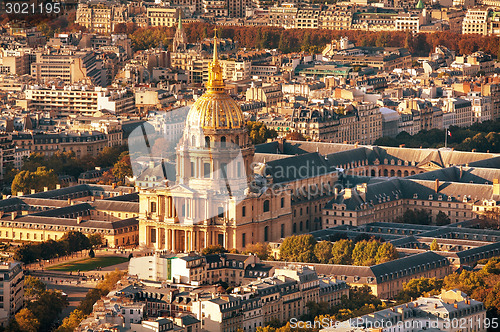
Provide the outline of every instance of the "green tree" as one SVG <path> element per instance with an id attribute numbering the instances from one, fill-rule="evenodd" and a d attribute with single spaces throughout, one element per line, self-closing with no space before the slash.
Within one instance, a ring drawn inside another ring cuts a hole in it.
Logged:
<path id="1" fill-rule="evenodd" d="M 351 240 L 345 239 L 340 239 L 333 244 L 332 251 L 332 264 L 352 265 L 352 253 L 354 248 L 354 244 Z"/>
<path id="2" fill-rule="evenodd" d="M 35 172 L 27 171 L 22 171 L 16 175 L 12 183 L 11 190 L 15 196 L 18 192 L 22 192 L 25 194 L 29 194 L 31 189 L 34 189 L 38 192 L 43 191 L 44 187 L 48 187 L 50 189 L 54 189 L 58 182 L 58 178 L 56 174 L 53 170 L 49 170 L 45 167 L 38 167 Z"/>
<path id="3" fill-rule="evenodd" d="M 394 260 L 400 257 L 396 249 L 393 244 L 386 242 L 381 244 L 378 248 L 377 253 L 375 257 L 376 263 L 378 264 Z"/>
<path id="4" fill-rule="evenodd" d="M 333 256 L 332 253 L 333 246 L 332 242 L 328 241 L 320 241 L 315 245 L 314 252 L 315 257 L 318 262 L 323 264 L 327 264 L 331 262 Z"/>
<path id="5" fill-rule="evenodd" d="M 258 242 L 258 243 L 248 245 L 246 251 L 245 249 L 244 254 L 251 254 L 249 253 L 255 254 L 262 260 L 268 260 L 269 256 L 270 256 L 271 252 L 269 245 L 265 243 Z"/>
<path id="6" fill-rule="evenodd" d="M 247 124 L 248 134 L 251 140 L 254 145 L 264 143 L 269 139 L 276 138 L 277 136 L 277 132 L 273 129 L 268 129 L 266 125 L 264 123 L 260 122 L 256 122 L 248 121 Z"/>
<path id="7" fill-rule="evenodd" d="M 46 291 L 46 285 L 39 279 L 35 277 L 28 275 L 27 275 L 24 280 L 24 293 L 25 297 L 29 300 L 33 300 L 36 299 L 42 294 Z"/>
<path id="8" fill-rule="evenodd" d="M 60 327 L 55 330 L 57 332 L 70 332 L 74 331 L 85 317 L 85 316 L 81 310 L 77 309 L 75 309 L 75 310 L 71 312 L 70 316 L 65 318 L 62 323 Z"/>
<path id="9" fill-rule="evenodd" d="M 435 295 L 440 292 L 443 287 L 443 279 L 429 278 L 425 278 L 423 277 L 419 279 L 413 279 L 404 284 L 403 289 L 397 296 L 397 300 L 407 302 L 422 296 L 426 293 L 431 292 L 433 293 L 429 295 Z"/>
<path id="10" fill-rule="evenodd" d="M 61 241 L 65 247 L 68 253 L 76 252 L 87 249 L 91 247 L 89 238 L 82 233 L 78 231 L 70 231 L 65 233 L 61 239 Z"/>
<path id="11" fill-rule="evenodd" d="M 228 252 L 223 246 L 219 245 L 210 245 L 202 250 L 202 255 L 208 255 L 215 254 L 224 253 Z"/>
<path id="12" fill-rule="evenodd" d="M 99 233 L 95 233 L 87 236 L 89 240 L 91 247 L 97 247 L 103 244 L 102 237 Z"/>
<path id="13" fill-rule="evenodd" d="M 430 250 L 435 251 L 439 251 L 440 249 L 440 247 L 437 241 L 437 239 L 433 239 L 433 240 L 430 245 Z"/>
<path id="14" fill-rule="evenodd" d="M 15 319 L 21 331 L 26 332 L 37 332 L 40 326 L 40 323 L 34 314 L 29 309 L 25 308 L 23 308 L 15 315 Z"/>
<path id="15" fill-rule="evenodd" d="M 304 262 L 311 263 L 316 262 L 316 258 L 314 254 L 314 248 L 316 244 L 316 241 L 312 235 L 308 234 L 304 234 L 302 235 L 296 235 L 286 238 L 283 242 L 280 247 L 280 260 L 291 262 Z"/>
<path id="16" fill-rule="evenodd" d="M 375 257 L 378 251 L 380 244 L 378 241 L 370 241 L 362 240 L 364 241 L 357 242 L 353 250 L 352 257 L 353 265 L 362 266 L 367 266 L 375 264 Z"/>
<path id="17" fill-rule="evenodd" d="M 442 226 L 450 224 L 451 221 L 449 217 L 444 212 L 440 211 L 439 211 L 436 217 L 436 225 L 438 226 Z"/>
<path id="18" fill-rule="evenodd" d="M 40 330 L 45 331 L 49 331 L 53 323 L 57 318 L 62 311 L 68 304 L 66 299 L 60 291 L 54 290 L 47 290 L 42 293 L 37 300 L 33 301 L 28 304 L 27 308 L 33 313 L 40 323 Z"/>

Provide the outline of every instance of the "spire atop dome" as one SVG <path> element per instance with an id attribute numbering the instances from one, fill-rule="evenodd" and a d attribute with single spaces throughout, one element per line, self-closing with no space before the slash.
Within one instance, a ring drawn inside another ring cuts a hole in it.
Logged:
<path id="1" fill-rule="evenodd" d="M 206 87 L 207 87 L 207 92 L 212 93 L 221 93 L 225 91 L 225 85 L 223 79 L 221 66 L 219 62 L 217 48 L 218 44 L 217 35 L 217 28 L 215 28 L 214 43 L 213 59 L 209 66 L 209 75 Z"/>

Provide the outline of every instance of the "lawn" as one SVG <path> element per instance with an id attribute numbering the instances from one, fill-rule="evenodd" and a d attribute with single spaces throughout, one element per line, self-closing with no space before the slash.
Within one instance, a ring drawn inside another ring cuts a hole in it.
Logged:
<path id="1" fill-rule="evenodd" d="M 122 263 L 128 261 L 127 257 L 113 256 L 105 256 L 103 257 L 87 258 L 75 261 L 60 264 L 52 266 L 47 268 L 47 270 L 62 271 L 68 272 L 71 271 L 87 271 L 94 270 L 98 267 L 105 267 L 114 265 Z"/>

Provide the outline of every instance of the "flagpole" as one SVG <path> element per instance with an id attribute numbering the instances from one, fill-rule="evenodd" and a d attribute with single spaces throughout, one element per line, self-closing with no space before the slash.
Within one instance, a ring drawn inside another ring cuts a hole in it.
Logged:
<path id="1" fill-rule="evenodd" d="M 448 134 L 448 130 L 446 127 L 445 132 L 445 148 L 447 148 L 447 140 Z"/>

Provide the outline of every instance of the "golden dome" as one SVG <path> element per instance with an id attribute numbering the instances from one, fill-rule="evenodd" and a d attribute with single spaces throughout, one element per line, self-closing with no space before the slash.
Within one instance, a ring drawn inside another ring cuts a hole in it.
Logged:
<path id="1" fill-rule="evenodd" d="M 222 70 L 217 53 L 217 38 L 215 35 L 214 40 L 214 49 L 213 60 L 209 65 L 209 77 L 206 85 L 207 91 L 194 103 L 189 112 L 187 118 L 187 124 L 194 126 L 198 125 L 204 129 L 223 129 L 240 128 L 245 125 L 243 112 L 240 107 L 226 92 L 222 74 Z"/>

